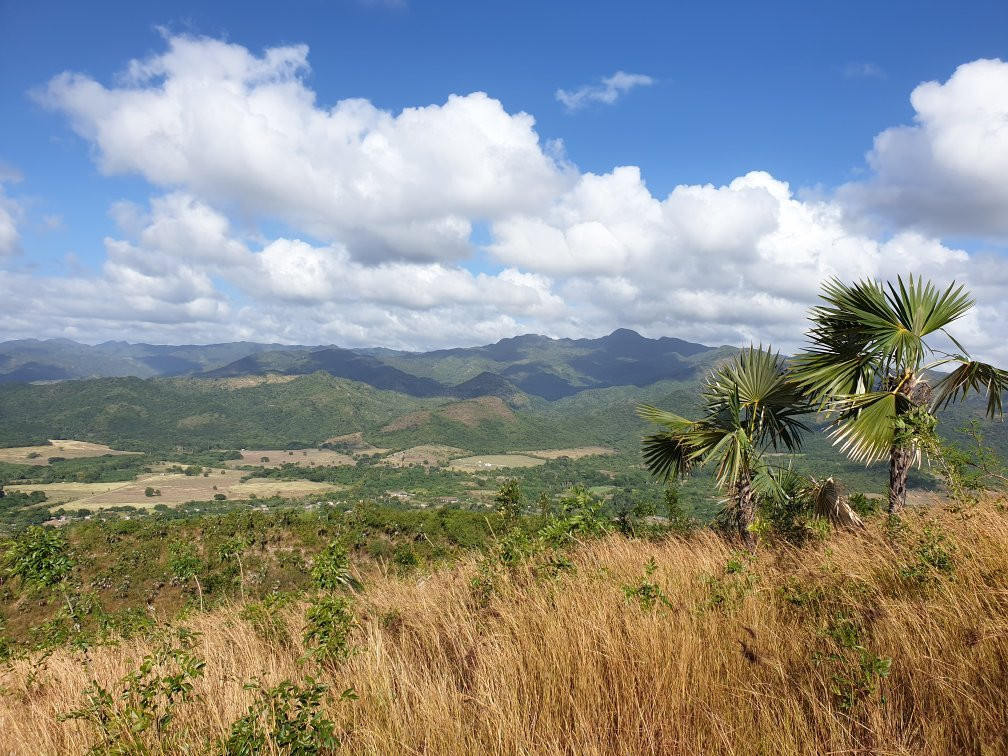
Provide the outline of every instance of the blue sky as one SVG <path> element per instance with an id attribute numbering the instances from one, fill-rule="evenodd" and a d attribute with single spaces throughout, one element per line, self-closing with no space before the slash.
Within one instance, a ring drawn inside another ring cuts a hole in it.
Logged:
<path id="1" fill-rule="evenodd" d="M 886 275 L 910 263 L 936 278 L 966 278 L 992 313 L 1008 315 L 1003 284 L 1008 189 L 993 174 L 1008 151 L 1004 132 L 1008 10 L 1004 2 L 902 3 L 386 2 L 330 1 L 286 3 L 140 3 L 0 2 L 0 161 L 2 182 L 0 271 L 10 295 L 0 307 L 0 338 L 67 336 L 81 340 L 209 341 L 236 338 L 416 348 L 487 341 L 524 331 L 593 336 L 622 326 L 710 342 L 799 341 L 802 315 L 824 275 Z M 201 88 L 237 94 L 225 124 Z M 339 131 L 355 97 L 368 107 L 348 132 Z M 241 71 L 212 64 L 239 54 Z M 262 96 L 276 86 L 286 94 L 263 106 Z M 969 326 L 993 354 L 998 341 Z M 301 138 L 311 122 L 320 130 L 314 144 Z M 227 130 L 246 139 L 231 155 Z"/>

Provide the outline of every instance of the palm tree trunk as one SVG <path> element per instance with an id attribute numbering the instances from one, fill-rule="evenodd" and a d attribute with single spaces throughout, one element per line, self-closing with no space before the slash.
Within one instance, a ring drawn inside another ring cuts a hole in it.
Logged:
<path id="1" fill-rule="evenodd" d="M 906 503 L 907 483 L 908 475 L 913 457 L 911 449 L 905 446 L 893 446 L 891 450 L 889 473 L 889 491 L 888 510 L 890 516 L 899 514 L 903 509 Z"/>
<path id="2" fill-rule="evenodd" d="M 736 494 L 739 513 L 738 524 L 740 537 L 748 548 L 752 551 L 755 547 L 755 537 L 750 528 L 754 521 L 755 513 L 755 503 L 752 493 L 750 476 L 745 472 L 737 482 Z"/>

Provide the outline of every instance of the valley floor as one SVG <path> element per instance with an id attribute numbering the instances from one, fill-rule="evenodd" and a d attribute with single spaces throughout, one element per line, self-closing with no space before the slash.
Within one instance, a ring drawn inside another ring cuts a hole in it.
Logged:
<path id="1" fill-rule="evenodd" d="M 223 739 L 254 698 L 242 683 L 255 678 L 267 685 L 314 676 L 329 684 L 334 697 L 327 706 L 346 754 L 1008 754 L 1008 513 L 990 504 L 966 517 L 935 509 L 906 516 L 904 529 L 894 535 L 877 519 L 865 531 L 841 533 L 808 547 L 765 546 L 752 558 L 705 530 L 687 539 L 633 540 L 613 535 L 562 552 L 543 552 L 516 564 L 476 557 L 420 577 L 373 576 L 351 604 L 356 618 L 346 659 L 321 663 L 303 659 L 304 602 L 271 613 L 260 604 L 219 608 L 184 622 L 197 635 L 192 653 L 206 662 L 190 703 L 181 704 L 159 738 L 144 741 L 153 753 L 204 753 Z M 16 660 L 0 676 L 0 752 L 15 754 L 79 754 L 95 743 L 95 728 L 59 717 L 80 705 L 91 676 L 110 689 L 157 645 L 149 638 L 80 652 L 59 651 L 40 664 Z M 354 688 L 357 700 L 336 700 L 346 688 Z"/>

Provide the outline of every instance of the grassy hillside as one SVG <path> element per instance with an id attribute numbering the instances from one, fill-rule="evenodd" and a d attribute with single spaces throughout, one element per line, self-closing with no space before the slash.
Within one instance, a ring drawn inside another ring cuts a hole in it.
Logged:
<path id="1" fill-rule="evenodd" d="M 224 605 L 205 613 L 190 610 L 181 636 L 166 622 L 86 651 L 66 647 L 13 661 L 0 672 L 0 752 L 15 754 L 79 754 L 98 744 L 161 754 L 239 752 L 238 744 L 258 744 L 250 752 L 286 753 L 276 740 L 295 733 L 310 743 L 329 732 L 341 753 L 510 754 L 803 754 L 842 753 L 933 754 L 1008 753 L 1008 514 L 990 501 L 966 518 L 937 511 L 912 515 L 896 533 L 872 522 L 866 531 L 839 533 L 804 548 L 768 544 L 750 558 L 708 532 L 653 541 L 610 535 L 564 549 L 519 553 L 503 548 L 425 573 L 357 569 L 364 592 L 350 596 L 311 593 Z M 308 571 L 318 556 L 310 550 L 287 562 L 289 571 Z M 138 724 L 130 711 L 172 714 L 159 726 Z M 284 536 L 277 530 L 263 533 L 283 551 Z M 145 655 L 153 661 L 146 673 L 135 673 Z"/>

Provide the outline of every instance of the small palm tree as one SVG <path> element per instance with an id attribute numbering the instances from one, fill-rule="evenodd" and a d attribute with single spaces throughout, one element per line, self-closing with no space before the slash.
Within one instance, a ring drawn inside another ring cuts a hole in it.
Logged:
<path id="1" fill-rule="evenodd" d="M 797 417 L 810 410 L 779 356 L 767 350 L 750 346 L 709 377 L 702 391 L 704 410 L 702 420 L 690 420 L 648 405 L 640 405 L 637 412 L 642 418 L 665 427 L 663 431 L 644 437 L 643 452 L 645 464 L 653 474 L 666 478 L 687 475 L 695 466 L 716 463 L 716 484 L 735 505 L 740 535 L 747 545 L 754 546 L 754 536 L 751 529 L 755 514 L 754 476 L 766 471 L 762 456 L 769 448 L 793 451 L 800 449 L 802 432 L 808 430 Z"/>
<path id="2" fill-rule="evenodd" d="M 1002 412 L 1001 394 L 1008 386 L 1008 372 L 972 359 L 945 328 L 970 310 L 975 304 L 963 287 L 952 283 L 942 292 L 929 281 L 911 276 L 906 284 L 898 277 L 896 285 L 866 279 L 850 286 L 832 278 L 823 285 L 822 304 L 811 309 L 810 349 L 794 358 L 794 372 L 800 385 L 833 420 L 832 438 L 853 460 L 869 463 L 889 458 L 889 513 L 897 513 L 904 507 L 909 469 L 933 436 L 936 411 L 974 391 L 987 394 L 987 412 L 991 417 Z M 960 352 L 946 353 L 932 348 L 923 339 L 940 331 Z M 957 368 L 934 381 L 929 371 L 952 363 Z"/>

